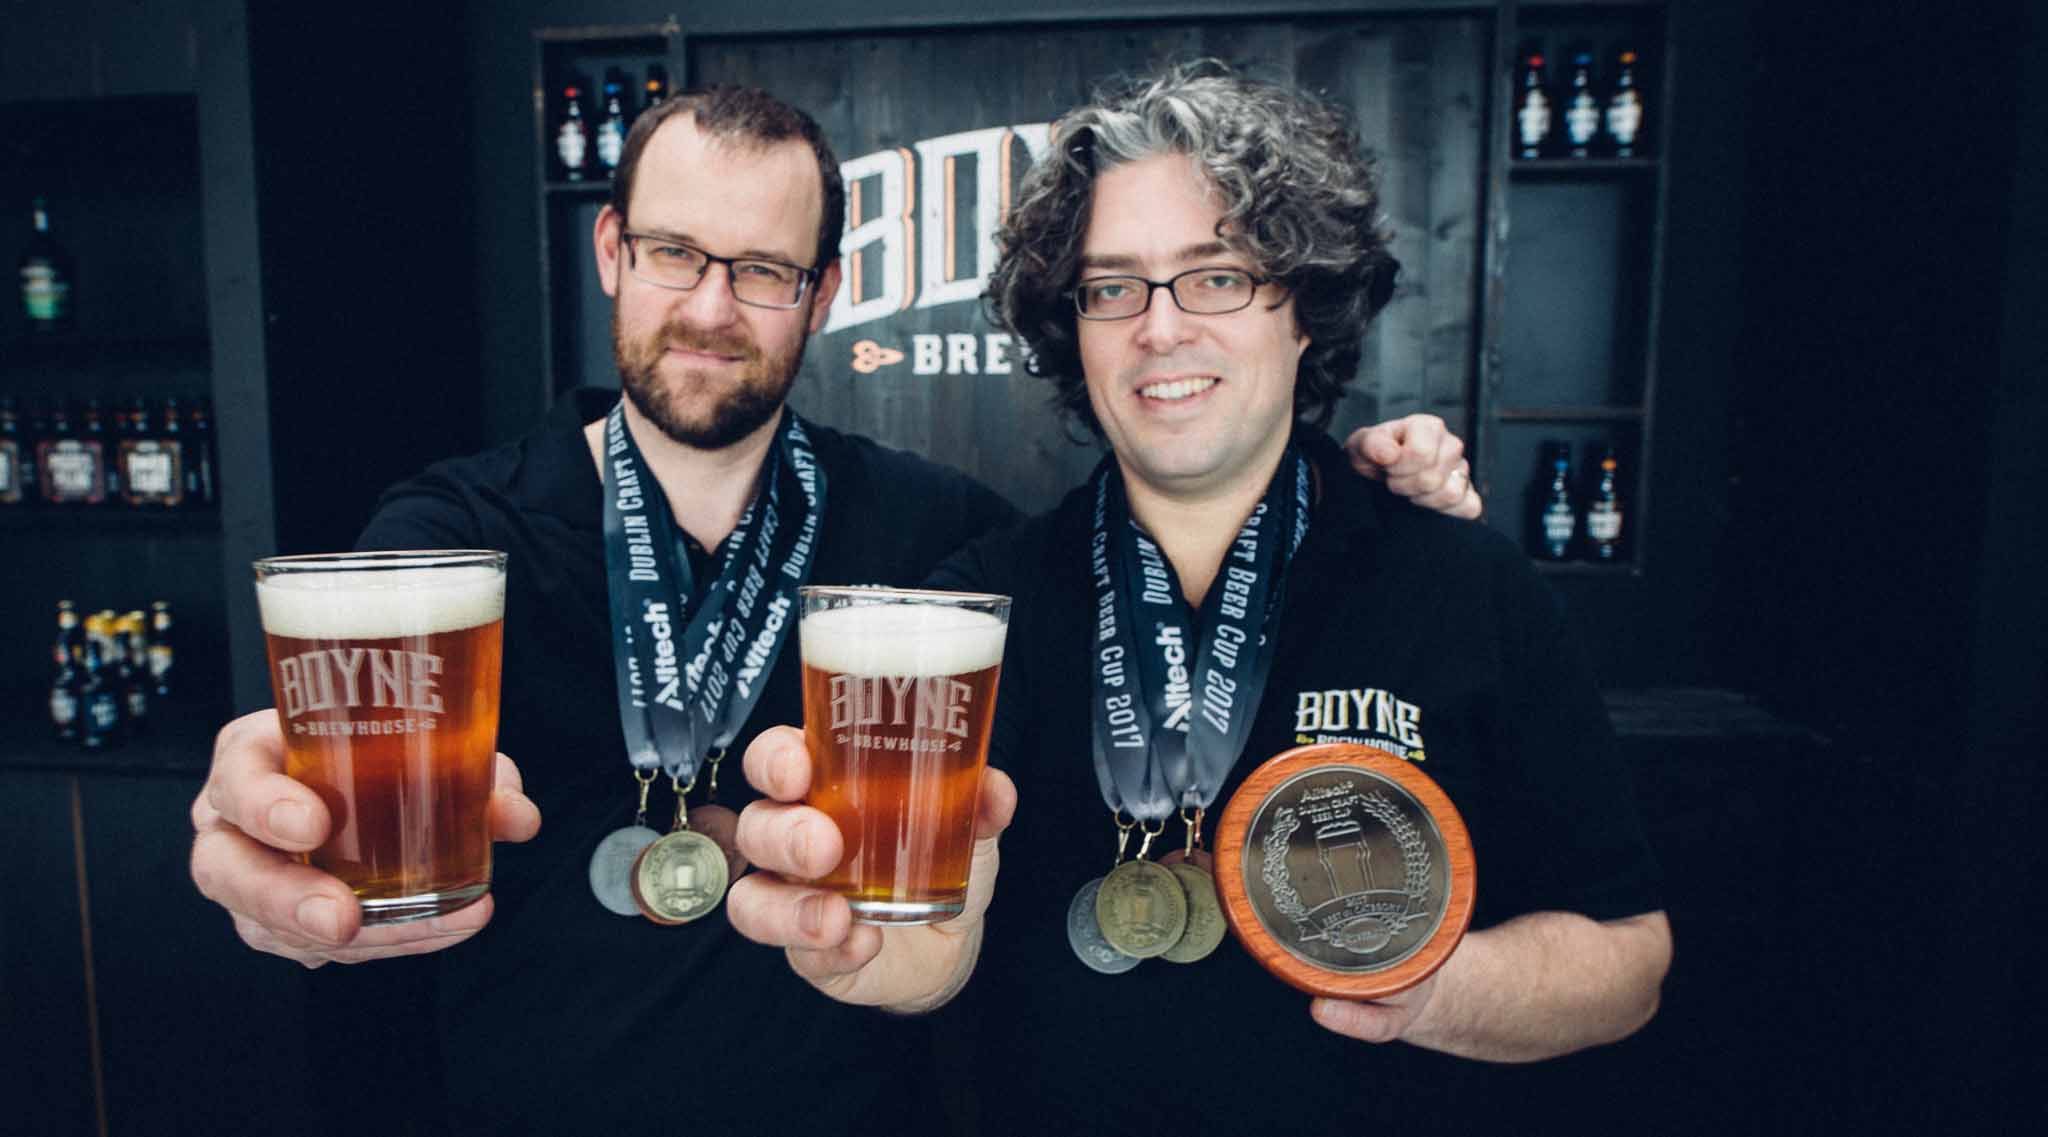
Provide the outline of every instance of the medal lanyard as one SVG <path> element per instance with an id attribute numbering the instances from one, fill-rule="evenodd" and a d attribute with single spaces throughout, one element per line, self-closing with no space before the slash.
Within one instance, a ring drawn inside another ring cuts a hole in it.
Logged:
<path id="1" fill-rule="evenodd" d="M 1157 546 L 1131 519 L 1118 466 L 1107 456 L 1095 474 L 1096 499 L 1090 552 L 1097 597 L 1094 672 L 1094 764 L 1104 802 L 1120 819 L 1126 811 L 1153 837 L 1176 809 L 1197 814 L 1213 804 L 1246 742 L 1274 657 L 1274 616 L 1282 605 L 1286 567 L 1308 530 L 1310 482 L 1309 462 L 1290 444 L 1265 494 L 1238 531 L 1201 606 L 1198 623 L 1182 595 L 1176 572 Z"/>
<path id="2" fill-rule="evenodd" d="M 715 578 L 692 613 L 693 574 L 665 498 L 626 426 L 622 401 L 607 416 L 603 464 L 605 553 L 620 715 L 629 759 L 643 787 L 659 768 L 683 791 L 694 783 L 701 760 L 728 747 L 753 709 L 795 624 L 797 589 L 809 579 L 825 502 L 826 481 L 799 417 L 787 409 L 761 470 L 760 487 L 723 547 Z"/>

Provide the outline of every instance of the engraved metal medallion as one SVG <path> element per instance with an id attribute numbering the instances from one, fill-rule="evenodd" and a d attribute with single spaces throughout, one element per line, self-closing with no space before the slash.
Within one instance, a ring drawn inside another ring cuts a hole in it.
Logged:
<path id="1" fill-rule="evenodd" d="M 1103 938 L 1095 911 L 1096 899 L 1103 882 L 1102 877 L 1088 882 L 1074 896 L 1067 915 L 1067 930 L 1070 946 L 1078 958 L 1091 969 L 1105 975 L 1123 974 L 1136 967 L 1142 961 L 1119 951 Z"/>
<path id="2" fill-rule="evenodd" d="M 1216 885 L 1210 873 L 1196 863 L 1184 860 L 1166 866 L 1180 883 L 1188 899 L 1188 912 L 1185 931 L 1179 940 L 1161 955 L 1166 961 L 1177 963 L 1192 963 L 1208 957 L 1222 941 L 1227 927 Z"/>
<path id="3" fill-rule="evenodd" d="M 1096 897 L 1095 912 L 1103 936 L 1116 950 L 1141 959 L 1163 954 L 1179 940 L 1187 927 L 1188 903 L 1186 894 L 1173 872 L 1151 861 L 1133 860 L 1118 866 L 1105 878 Z"/>
<path id="4" fill-rule="evenodd" d="M 1431 813 L 1400 782 L 1355 764 L 1311 768 L 1286 779 L 1261 799 L 1245 834 L 1240 862 L 1244 889 L 1259 923 L 1286 952 L 1320 969 L 1349 973 L 1378 971 L 1402 963 L 1433 937 L 1446 912 L 1450 891 L 1450 860 L 1443 837 Z"/>
<path id="5" fill-rule="evenodd" d="M 622 916 L 638 916 L 639 909 L 634 900 L 632 882 L 634 862 L 640 852 L 659 838 L 660 834 L 651 828 L 637 825 L 616 830 L 604 837 L 593 853 L 589 865 L 590 887 L 598 902 L 609 911 Z"/>
<path id="6" fill-rule="evenodd" d="M 713 838 L 685 828 L 665 834 L 641 851 L 633 867 L 631 888 L 639 913 L 659 924 L 674 925 L 692 921 L 714 911 L 724 894 L 728 880 L 728 862 Z"/>

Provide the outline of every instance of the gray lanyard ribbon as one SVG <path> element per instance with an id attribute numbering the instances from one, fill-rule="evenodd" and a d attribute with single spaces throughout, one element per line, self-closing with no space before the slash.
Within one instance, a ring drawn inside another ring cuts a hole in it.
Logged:
<path id="1" fill-rule="evenodd" d="M 621 402 L 607 417 L 603 460 L 605 557 L 620 715 L 630 761 L 642 778 L 658 767 L 680 786 L 693 783 L 703 756 L 729 746 L 752 711 L 798 618 L 797 589 L 809 579 L 825 502 L 826 480 L 798 415 L 787 409 L 761 471 L 759 490 L 722 548 L 714 580 L 692 613 L 692 571 L 665 498 L 626 426 Z"/>
<path id="2" fill-rule="evenodd" d="M 1154 542 L 1132 521 L 1115 458 L 1107 456 L 1096 472 L 1094 521 L 1090 553 L 1097 598 L 1093 691 L 1093 758 L 1104 804 L 1149 826 L 1162 824 L 1177 809 L 1202 810 L 1213 804 L 1247 740 L 1274 657 L 1273 618 L 1282 607 L 1286 566 L 1308 531 L 1310 463 L 1291 443 L 1263 497 L 1239 530 L 1196 616 L 1182 596 L 1176 572 Z"/>

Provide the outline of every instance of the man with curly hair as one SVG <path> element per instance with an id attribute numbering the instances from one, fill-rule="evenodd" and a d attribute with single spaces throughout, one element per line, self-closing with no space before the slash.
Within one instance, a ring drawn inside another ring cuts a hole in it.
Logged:
<path id="1" fill-rule="evenodd" d="M 1550 595 L 1509 541 L 1489 529 L 1405 508 L 1381 487 L 1354 477 L 1322 427 L 1360 362 L 1362 335 L 1392 293 L 1394 274 L 1373 171 L 1345 114 L 1321 100 L 1205 62 L 1136 81 L 1060 118 L 1007 219 L 989 297 L 1064 407 L 1112 447 L 1096 474 L 1047 515 L 972 545 L 940 570 L 934 584 L 1015 596 L 991 759 L 1014 779 L 1017 799 L 1000 878 L 984 863 L 974 884 L 989 905 L 979 926 L 868 945 L 812 942 L 813 982 L 838 998 L 882 986 L 946 995 L 976 975 L 960 1004 L 977 1010 L 985 1131 L 1348 1132 L 1369 1125 L 1438 1132 L 1483 1097 L 1449 1089 L 1486 1079 L 1484 1062 L 1529 1062 L 1625 1038 L 1653 1017 L 1672 948 L 1656 877 L 1590 670 Z M 1153 947 L 1088 939 L 1091 892 L 1135 826 L 1181 851 L 1176 858 L 1204 866 L 1196 809 L 1217 817 L 1252 767 L 1297 743 L 1340 740 L 1378 745 L 1426 771 L 1454 800 L 1472 832 L 1481 882 L 1473 930 L 1427 981 L 1379 1001 L 1304 1000 L 1231 942 Z M 741 822 L 750 857 L 803 878 L 837 860 L 837 831 L 802 806 L 762 801 Z M 793 803 L 809 779 L 800 735 L 765 733 L 748 755 L 748 774 L 772 797 Z M 789 919 L 811 898 L 799 882 L 764 877 L 760 907 L 735 901 L 735 921 Z M 816 864 L 776 850 L 805 825 Z"/>

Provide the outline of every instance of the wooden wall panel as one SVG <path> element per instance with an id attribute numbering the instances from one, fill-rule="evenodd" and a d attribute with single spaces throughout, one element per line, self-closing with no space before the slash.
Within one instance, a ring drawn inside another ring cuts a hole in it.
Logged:
<path id="1" fill-rule="evenodd" d="M 694 39 L 686 50 L 689 81 L 749 83 L 773 90 L 816 114 L 843 162 L 862 173 L 854 227 L 878 216 L 879 167 L 903 174 L 913 191 L 911 239 L 872 243 L 856 229 L 847 246 L 850 297 L 874 300 L 891 270 L 912 278 L 901 307 L 877 319 L 833 326 L 812 341 L 796 390 L 794 404 L 813 418 L 921 452 L 982 478 L 1029 510 L 1045 508 L 1086 475 L 1100 453 L 1092 443 L 1078 444 L 1047 404 L 1049 385 L 1024 373 L 1016 346 L 992 354 L 991 335 L 1000 335 L 972 296 L 925 304 L 947 217 L 926 152 L 932 140 L 963 132 L 1046 123 L 1108 77 L 1165 60 L 1216 54 L 1259 74 L 1324 90 L 1357 113 L 1365 143 L 1381 160 L 1385 203 L 1404 273 L 1395 299 L 1371 333 L 1359 378 L 1339 412 L 1335 432 L 1413 410 L 1433 410 L 1464 430 L 1472 369 L 1487 22 L 1476 17 L 1424 16 L 1362 20 L 1278 20 Z M 971 278 L 988 268 L 974 253 L 975 160 L 956 161 L 953 227 L 955 278 Z M 876 347 L 902 358 L 862 371 L 854 362 Z M 1028 144 L 1010 141 L 1013 181 L 1028 160 Z"/>

